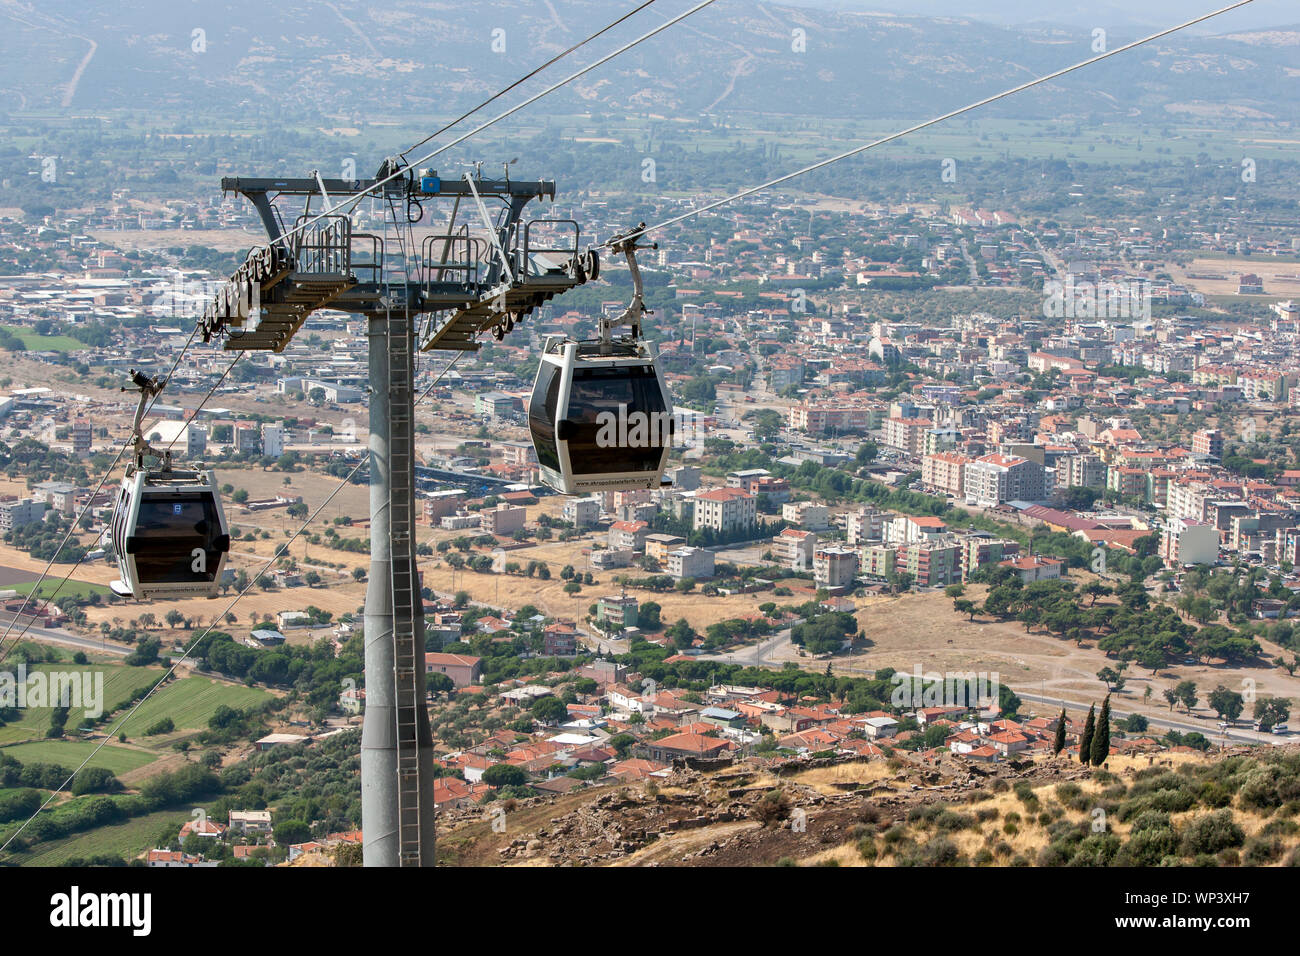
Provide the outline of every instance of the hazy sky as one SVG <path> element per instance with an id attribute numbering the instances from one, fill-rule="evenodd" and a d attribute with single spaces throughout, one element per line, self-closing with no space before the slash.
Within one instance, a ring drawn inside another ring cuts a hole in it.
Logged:
<path id="1" fill-rule="evenodd" d="M 1230 0 L 1053 0 L 782 0 L 790 4 L 858 11 L 889 11 L 924 16 L 964 16 L 1004 24 L 1019 25 L 1044 22 L 1086 27 L 1149 27 L 1155 30 L 1228 5 Z M 1300 26 L 1300 5 L 1293 0 L 1255 0 L 1247 6 L 1223 15 L 1202 26 L 1199 32 L 1220 33 L 1279 26 Z"/>

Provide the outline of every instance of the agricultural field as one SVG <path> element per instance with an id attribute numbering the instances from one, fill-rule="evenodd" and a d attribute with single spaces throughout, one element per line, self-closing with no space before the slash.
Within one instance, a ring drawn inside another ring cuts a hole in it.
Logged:
<path id="1" fill-rule="evenodd" d="M 203 730 L 220 705 L 241 709 L 259 704 L 273 696 L 269 691 L 201 676 L 188 676 L 171 682 L 160 688 L 138 709 L 122 729 L 133 744 L 151 745 L 153 741 L 143 736 L 145 731 L 161 719 L 170 717 L 177 732 Z M 103 705 L 106 710 L 125 700 L 130 699 L 164 672 L 160 667 L 139 668 L 118 663 L 85 665 L 51 664 L 34 665 L 31 671 L 59 670 L 77 672 L 100 671 L 104 674 Z M 46 741 L 52 707 L 22 709 L 20 718 L 0 728 L 0 745 L 41 746 L 46 745 L 59 746 L 62 741 Z M 80 725 L 84 710 L 73 708 L 65 726 L 70 737 Z M 116 728 L 125 711 L 115 713 L 112 723 L 100 726 L 101 731 Z M 159 738 L 159 745 L 168 744 L 173 738 L 169 735 Z"/>
<path id="2" fill-rule="evenodd" d="M 69 352 L 87 348 L 85 344 L 69 336 L 57 335 L 51 335 L 43 336 L 28 328 L 17 326 L 0 325 L 0 329 L 11 333 L 21 341 L 26 349 L 30 351 L 48 351 Z"/>
<path id="3" fill-rule="evenodd" d="M 2 751 L 24 763 L 52 763 L 71 769 L 79 766 L 98 747 L 98 742 L 63 740 L 23 743 L 4 747 Z M 117 776 L 147 765 L 157 759 L 155 755 L 146 751 L 115 745 L 105 745 L 86 766 L 105 768 Z"/>
<path id="4" fill-rule="evenodd" d="M 103 695 L 102 706 L 106 709 L 134 696 L 164 672 L 158 667 L 139 668 L 118 664 L 97 664 L 79 665 L 64 663 L 35 664 L 28 668 L 28 677 L 37 672 L 103 673 Z M 0 746 L 26 741 L 43 740 L 49 725 L 53 707 L 26 707 L 20 711 L 20 718 L 0 727 Z M 65 728 L 69 734 L 74 733 L 84 720 L 85 707 L 70 709 Z M 9 664 L 11 673 L 15 665 Z"/>
<path id="5" fill-rule="evenodd" d="M 135 713 L 123 729 L 130 739 L 139 739 L 144 731 L 161 719 L 170 718 L 178 731 L 204 729 L 217 708 L 223 705 L 239 709 L 259 704 L 273 696 L 267 691 L 199 676 L 192 676 L 171 682 L 154 693 Z"/>
<path id="6" fill-rule="evenodd" d="M 72 579 L 62 583 L 52 575 L 41 582 L 36 597 L 47 600 L 54 598 L 75 597 L 81 600 L 85 600 L 97 595 L 102 598 L 107 598 L 112 594 L 111 589 L 106 585 Z M 35 580 L 12 585 L 11 589 L 22 595 L 30 595 L 36 584 Z"/>
<path id="7" fill-rule="evenodd" d="M 189 808 L 159 811 L 119 823 L 108 825 L 61 839 L 39 843 L 32 854 L 21 857 L 24 866 L 61 866 L 70 858 L 106 855 L 117 856 L 129 860 L 143 851 L 154 847 L 160 834 L 165 831 L 177 830 L 190 819 Z"/>

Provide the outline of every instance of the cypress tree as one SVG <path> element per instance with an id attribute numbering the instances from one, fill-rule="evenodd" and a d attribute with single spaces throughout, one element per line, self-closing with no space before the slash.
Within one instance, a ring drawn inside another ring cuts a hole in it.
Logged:
<path id="1" fill-rule="evenodd" d="M 1058 727 L 1056 728 L 1053 749 L 1054 755 L 1058 755 L 1065 749 L 1066 743 L 1066 713 L 1064 707 L 1058 719 Z"/>
<path id="2" fill-rule="evenodd" d="M 1095 704 L 1090 707 L 1079 744 L 1079 759 L 1085 766 L 1090 762 L 1091 748 L 1095 730 Z"/>
<path id="3" fill-rule="evenodd" d="M 1109 756 L 1110 736 L 1109 724 L 1110 718 L 1110 694 L 1104 700 L 1091 743 L 1090 752 L 1092 766 L 1100 766 L 1105 763 Z"/>

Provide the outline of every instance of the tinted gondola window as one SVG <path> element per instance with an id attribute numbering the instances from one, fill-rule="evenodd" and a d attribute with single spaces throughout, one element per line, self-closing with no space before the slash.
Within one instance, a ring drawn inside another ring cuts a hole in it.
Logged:
<path id="1" fill-rule="evenodd" d="M 576 368 L 565 418 L 576 423 L 573 437 L 568 440 L 570 461 L 574 475 L 657 471 L 664 447 L 670 443 L 669 414 L 654 369 L 646 364 L 620 367 Z"/>
<path id="2" fill-rule="evenodd" d="M 222 533 L 214 496 L 210 493 L 152 495 L 146 491 L 140 505 L 131 543 L 138 575 L 142 584 L 214 581 L 222 553 L 218 540 Z M 195 549 L 204 550 L 203 571 L 194 571 Z"/>
<path id="3" fill-rule="evenodd" d="M 561 470 L 555 436 L 555 429 L 558 395 L 561 379 L 561 370 L 553 364 L 544 362 L 540 365 L 538 378 L 529 404 L 528 419 L 536 453 L 540 464 L 557 472 Z"/>

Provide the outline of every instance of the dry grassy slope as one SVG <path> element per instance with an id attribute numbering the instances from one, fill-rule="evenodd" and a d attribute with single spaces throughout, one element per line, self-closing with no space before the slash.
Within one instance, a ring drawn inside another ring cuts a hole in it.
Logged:
<path id="1" fill-rule="evenodd" d="M 968 860 L 982 848 L 1005 842 L 1010 850 L 996 860 L 1001 864 L 1020 854 L 1032 862 L 1051 838 L 1009 786 L 1025 780 L 1033 789 L 1044 811 L 1064 810 L 1062 818 L 1077 823 L 1091 823 L 1091 812 L 1065 807 L 1055 791 L 1061 783 L 1074 783 L 1088 796 L 1099 796 L 1104 784 L 1073 761 L 1045 759 L 1030 763 L 984 768 L 945 758 L 936 766 L 884 761 L 833 760 L 769 766 L 739 765 L 715 771 L 680 770 L 656 784 L 600 785 L 557 797 L 534 798 L 506 804 L 504 832 L 493 832 L 484 807 L 444 812 L 439 827 L 439 860 L 454 865 L 754 866 L 793 861 L 801 865 L 866 865 L 856 846 L 863 834 L 874 834 L 877 848 L 884 847 L 878 835 L 899 823 L 917 843 L 924 843 L 934 832 L 906 822 L 909 811 L 929 804 L 948 803 L 963 813 L 994 809 L 997 815 L 949 836 Z M 1111 759 L 1108 768 L 1129 787 L 1139 771 L 1150 766 L 1204 765 L 1223 757 L 1174 754 Z M 786 821 L 765 826 L 753 818 L 753 807 L 778 787 L 806 814 L 806 828 L 800 833 Z M 1235 808 L 1233 813 L 1248 837 L 1253 836 L 1271 817 Z M 1109 830 L 1126 840 L 1130 826 L 1110 814 Z M 1021 815 L 1017 833 L 1007 835 L 1002 828 L 1010 811 Z M 1200 808 L 1170 815 L 1176 825 L 1208 811 Z M 895 857 L 882 854 L 875 865 L 893 865 Z M 1300 839 L 1284 837 L 1288 853 Z"/>

